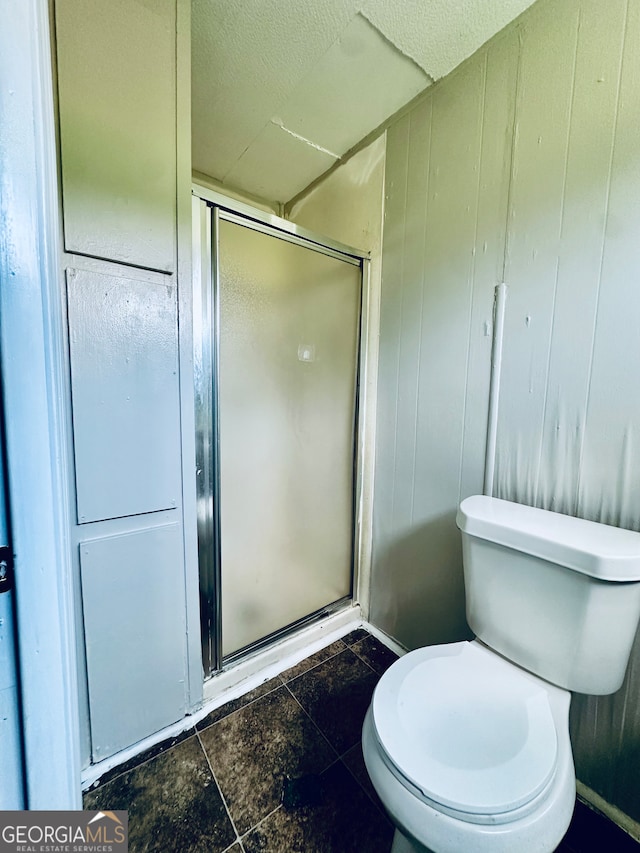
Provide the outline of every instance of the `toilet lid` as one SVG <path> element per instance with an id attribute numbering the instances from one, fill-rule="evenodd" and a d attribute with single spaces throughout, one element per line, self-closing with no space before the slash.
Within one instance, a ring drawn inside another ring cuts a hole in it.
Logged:
<path id="1" fill-rule="evenodd" d="M 546 787 L 553 775 L 557 753 L 556 731 L 547 693 L 538 680 L 475 643 L 463 642 L 420 649 L 403 657 L 384 674 L 376 688 L 372 703 L 373 720 L 380 745 L 397 770 L 429 799 L 458 811 L 477 814 L 497 814 L 513 810 L 527 803 Z"/>

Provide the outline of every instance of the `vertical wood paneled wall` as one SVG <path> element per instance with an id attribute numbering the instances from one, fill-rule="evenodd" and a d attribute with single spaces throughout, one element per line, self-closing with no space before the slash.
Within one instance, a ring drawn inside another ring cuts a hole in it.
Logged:
<path id="1" fill-rule="evenodd" d="M 410 647 L 466 637 L 459 537 L 454 518 L 459 499 L 482 490 L 491 350 L 492 303 L 495 285 L 504 280 L 508 288 L 498 427 L 495 490 L 497 496 L 640 530 L 640 4 L 633 0 L 542 0 L 388 129 L 379 382 L 372 602 L 372 620 Z M 614 697 L 573 698 L 572 727 L 578 778 L 635 819 L 640 821 L 640 647 L 637 643 L 624 687 Z"/>

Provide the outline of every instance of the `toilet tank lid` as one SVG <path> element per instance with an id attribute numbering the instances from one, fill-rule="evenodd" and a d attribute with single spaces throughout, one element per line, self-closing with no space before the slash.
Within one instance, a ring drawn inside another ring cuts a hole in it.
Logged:
<path id="1" fill-rule="evenodd" d="M 602 580 L 625 582 L 640 581 L 640 533 L 483 495 L 474 495 L 463 500 L 458 510 L 456 521 L 461 531 L 472 536 L 499 544 L 566 567 Z"/>

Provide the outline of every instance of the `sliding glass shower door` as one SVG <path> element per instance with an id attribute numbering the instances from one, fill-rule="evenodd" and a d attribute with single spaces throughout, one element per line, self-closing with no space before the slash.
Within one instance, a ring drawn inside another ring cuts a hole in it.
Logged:
<path id="1" fill-rule="evenodd" d="M 211 460 L 199 460 L 210 472 L 212 522 L 201 527 L 200 545 L 203 598 L 203 626 L 209 633 L 210 670 L 217 663 L 272 636 L 316 612 L 351 595 L 354 517 L 354 457 L 362 274 L 360 260 L 213 207 L 207 215 L 211 223 L 211 273 L 210 308 L 203 311 L 211 342 Z"/>

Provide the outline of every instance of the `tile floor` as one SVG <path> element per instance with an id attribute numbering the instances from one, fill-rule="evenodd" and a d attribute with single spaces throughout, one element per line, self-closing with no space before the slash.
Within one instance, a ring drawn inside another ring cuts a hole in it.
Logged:
<path id="1" fill-rule="evenodd" d="M 84 796 L 85 809 L 128 809 L 131 853 L 305 853 L 389 853 L 393 831 L 368 780 L 360 747 L 361 725 L 377 680 L 397 656 L 366 631 L 358 629 L 245 695 L 217 709 L 184 734 L 162 744 L 102 777 L 99 785 Z M 579 803 L 571 827 L 557 853 L 640 853 L 640 847 L 613 824 Z"/>
<path id="2" fill-rule="evenodd" d="M 581 802 L 577 800 L 572 822 L 565 837 L 557 849 L 556 853 L 639 853 L 640 845 L 610 820 Z"/>
<path id="3" fill-rule="evenodd" d="M 100 785 L 84 795 L 86 809 L 128 809 L 131 853 L 158 851 L 165 853 L 257 853 L 261 851 L 291 853 L 388 853 L 394 829 L 379 807 L 367 777 L 360 746 L 361 725 L 376 682 L 397 656 L 360 628 L 240 698 L 218 708 L 189 731 L 114 770 L 100 780 Z M 306 786 L 286 781 L 307 777 Z"/>

